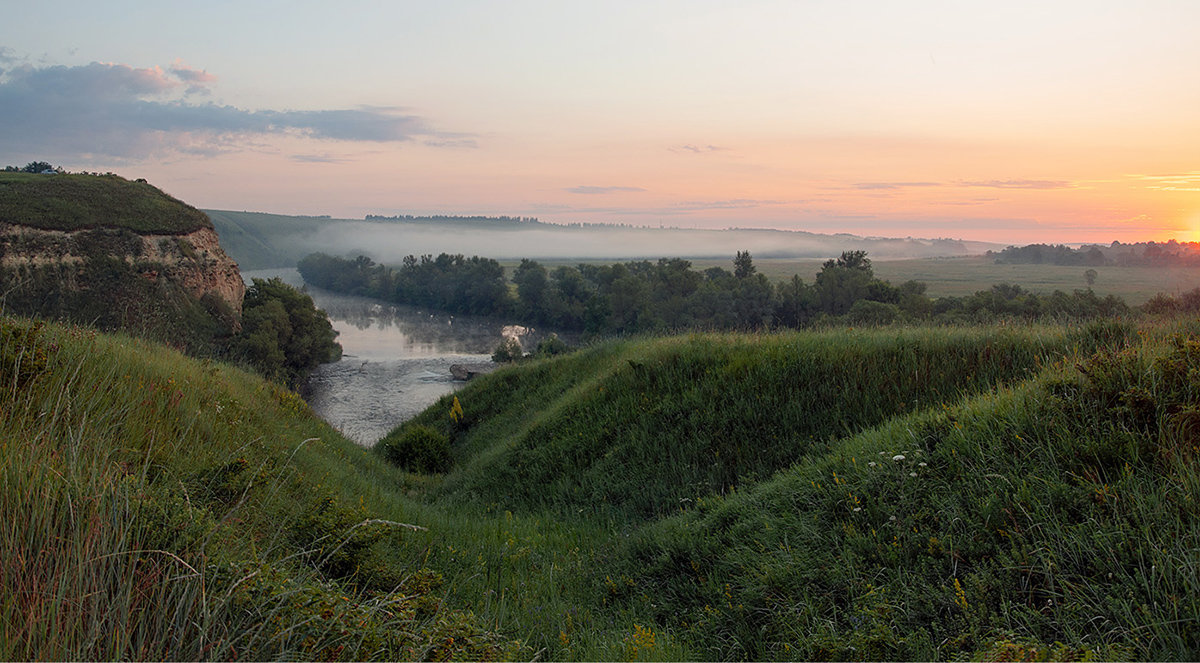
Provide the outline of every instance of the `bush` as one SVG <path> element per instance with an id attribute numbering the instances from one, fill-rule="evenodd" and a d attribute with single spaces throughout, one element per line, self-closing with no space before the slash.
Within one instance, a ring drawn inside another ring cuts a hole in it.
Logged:
<path id="1" fill-rule="evenodd" d="M 861 299 L 853 304 L 848 313 L 848 317 L 851 324 L 863 326 L 886 325 L 894 323 L 899 316 L 900 310 L 898 305 L 887 303 Z"/>
<path id="2" fill-rule="evenodd" d="M 540 357 L 546 357 L 558 355 L 566 353 L 570 351 L 569 346 L 559 338 L 557 334 L 552 334 L 541 340 L 538 344 L 535 352 L 535 356 Z"/>
<path id="3" fill-rule="evenodd" d="M 21 323 L 0 318 L 0 388 L 10 388 L 21 389 L 32 379 L 46 369 L 48 357 L 48 349 L 40 337 L 43 325 L 41 322 Z"/>
<path id="4" fill-rule="evenodd" d="M 447 471 L 452 463 L 448 438 L 443 434 L 429 427 L 419 425 L 407 429 L 398 434 L 393 433 L 377 444 L 386 459 L 406 470 L 421 473 L 439 473 Z"/>
<path id="5" fill-rule="evenodd" d="M 497 347 L 492 356 L 492 360 L 497 363 L 507 363 L 517 361 L 523 358 L 523 350 L 517 337 L 508 337 Z"/>

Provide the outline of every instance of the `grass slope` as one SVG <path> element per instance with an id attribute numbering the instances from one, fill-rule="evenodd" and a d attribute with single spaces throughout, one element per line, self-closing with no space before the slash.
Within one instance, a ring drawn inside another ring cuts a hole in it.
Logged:
<path id="1" fill-rule="evenodd" d="M 1135 337 L 1125 327 L 913 330 L 760 336 L 718 335 L 614 342 L 568 356 L 501 371 L 458 392 L 467 420 L 454 434 L 457 469 L 444 476 L 405 474 L 335 434 L 292 395 L 232 367 L 191 360 L 154 344 L 67 327 L 3 318 L 0 333 L 0 653 L 3 659 L 637 659 L 1190 658 L 1200 647 L 1200 525 L 1196 498 L 1200 485 L 1200 345 L 1196 328 L 1144 329 Z M 690 483 L 689 470 L 661 462 L 656 453 L 683 461 L 709 449 L 691 446 L 672 412 L 696 412 L 732 435 L 722 457 L 744 444 L 769 461 L 744 451 L 737 490 L 696 490 L 666 511 L 627 508 L 642 501 L 636 480 L 664 494 Z M 540 429 L 581 433 L 580 417 L 597 428 L 581 446 L 562 437 L 537 437 L 550 451 L 548 468 L 533 468 L 530 482 L 558 475 L 589 477 L 502 492 L 484 473 L 539 460 L 523 442 Z M 582 512 L 573 486 L 636 496 Z M 798 372 L 857 403 L 812 402 Z M 603 459 L 590 448 L 618 448 L 629 460 L 573 463 L 576 456 Z M 428 426 L 448 426 L 450 401 L 421 415 Z M 635 449 L 660 435 L 681 448 Z M 772 457 L 771 432 L 791 450 Z"/>
<path id="2" fill-rule="evenodd" d="M 647 528 L 628 549 L 629 582 L 619 591 L 709 658 L 936 660 L 975 650 L 989 660 L 1194 659 L 1200 642 L 1200 346 L 1193 329 L 1171 340 L 1155 339 L 1081 362 L 1063 362 L 1028 383 L 977 397 L 956 406 L 907 415 L 847 439 L 765 483 L 728 497 L 706 500 L 699 509 Z"/>
<path id="3" fill-rule="evenodd" d="M 398 521 L 405 515 L 379 486 L 397 483 L 395 473 L 315 418 L 298 396 L 231 367 L 193 360 L 159 346 L 125 337 L 97 335 L 94 331 L 0 318 L 0 625 L 0 657 L 6 660 L 223 659 L 491 658 L 516 655 L 519 646 L 488 631 L 469 613 L 443 608 L 440 575 L 421 564 L 386 566 L 380 554 L 406 537 L 423 535 Z"/>
<path id="4" fill-rule="evenodd" d="M 446 476 L 439 493 L 446 499 L 498 505 L 506 509 L 579 514 L 635 522 L 671 514 L 700 499 L 761 480 L 802 459 L 824 453 L 832 442 L 905 413 L 936 407 L 1005 382 L 1023 379 L 1064 353 L 1093 351 L 1105 343 L 1119 342 L 1130 330 L 1119 325 L 1107 324 L 1071 330 L 1047 327 L 1012 329 L 914 329 L 762 335 L 710 334 L 611 343 L 559 360 L 502 371 L 480 379 L 457 394 L 465 415 L 457 423 L 449 419 L 450 396 L 383 440 L 385 448 L 415 426 L 433 426 L 451 437 L 458 467 Z"/>
<path id="5" fill-rule="evenodd" d="M 316 217 L 287 216 L 262 213 L 215 210 L 205 210 L 218 234 L 223 250 L 237 261 L 242 270 L 256 270 L 274 268 L 292 268 L 303 257 L 318 248 L 296 248 L 291 245 L 300 238 L 313 234 L 330 222 L 330 220 Z"/>
<path id="6" fill-rule="evenodd" d="M 0 223 L 20 224 L 47 230 L 72 231 L 99 228 L 125 228 L 141 234 L 185 234 L 213 226 L 204 213 L 166 194 L 150 184 L 130 181 L 115 175 L 105 176 L 61 174 L 0 173 Z"/>

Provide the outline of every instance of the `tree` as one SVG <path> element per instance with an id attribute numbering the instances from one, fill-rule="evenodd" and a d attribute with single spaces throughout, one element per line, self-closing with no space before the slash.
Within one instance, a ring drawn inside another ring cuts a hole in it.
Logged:
<path id="1" fill-rule="evenodd" d="M 234 349 L 263 374 L 294 387 L 299 386 L 317 365 L 339 359 L 341 355 L 341 347 L 334 341 L 337 335 L 324 311 L 316 308 L 310 296 L 276 278 L 268 280 L 256 279 L 246 293 L 243 304 L 242 332 L 234 341 Z"/>
<path id="2" fill-rule="evenodd" d="M 523 259 L 518 267 L 514 270 L 512 280 L 517 289 L 519 315 L 528 320 L 539 323 L 545 322 L 548 317 L 548 301 L 550 290 L 550 285 L 547 270 L 538 262 L 528 259 Z"/>
<path id="3" fill-rule="evenodd" d="M 812 288 L 803 283 L 799 275 L 793 275 L 792 280 L 777 284 L 776 293 L 776 303 L 774 317 L 774 324 L 794 328 L 799 328 L 805 325 L 815 313 L 815 298 Z"/>
<path id="4" fill-rule="evenodd" d="M 47 162 L 41 161 L 35 161 L 29 163 L 21 169 L 22 172 L 31 173 L 41 173 L 47 171 L 62 172 L 62 168 L 58 168 Z"/>
<path id="5" fill-rule="evenodd" d="M 822 311 L 831 315 L 842 315 L 849 311 L 854 302 L 868 297 L 874 279 L 869 260 L 865 258 L 865 251 L 845 252 L 838 260 L 828 260 L 816 277 L 814 286 L 817 300 Z"/>
<path id="6" fill-rule="evenodd" d="M 1094 285 L 1096 281 L 1098 276 L 1098 272 L 1094 269 L 1089 268 L 1085 272 L 1085 279 L 1088 287 L 1090 288 Z"/>
<path id="7" fill-rule="evenodd" d="M 864 250 L 845 251 L 833 264 L 837 267 L 864 271 L 873 275 L 873 271 L 870 259 L 867 258 L 867 252 Z M 826 266 L 828 266 L 832 261 L 827 261 Z"/>
<path id="8" fill-rule="evenodd" d="M 738 251 L 735 256 L 734 263 L 735 268 L 734 272 L 734 276 L 739 279 L 747 278 L 755 274 L 756 268 L 753 264 L 751 254 L 747 251 Z"/>

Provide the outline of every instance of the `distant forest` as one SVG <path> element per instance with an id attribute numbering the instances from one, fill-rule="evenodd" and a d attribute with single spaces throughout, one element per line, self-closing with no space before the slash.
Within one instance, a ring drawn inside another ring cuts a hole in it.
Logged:
<path id="1" fill-rule="evenodd" d="M 549 226 L 554 228 L 591 229 L 621 229 L 648 228 L 648 226 L 636 226 L 628 224 L 608 223 L 575 222 L 556 224 L 543 223 L 536 217 L 491 216 L 429 215 L 419 216 L 415 215 L 365 215 L 364 220 L 378 222 L 395 222 L 417 224 L 433 224 L 482 227 L 491 228 L 528 228 L 532 226 Z"/>
<path id="2" fill-rule="evenodd" d="M 1192 267 L 1200 266 L 1200 243 L 1169 241 L 1164 243 L 1146 242 L 1127 244 L 1115 241 L 1110 245 L 1085 245 L 1077 249 L 1064 245 L 1032 244 L 1020 247 L 1010 246 L 998 252 L 988 251 L 987 255 L 998 263 L 1013 264 L 1047 264 L 1071 266 L 1106 266 Z"/>
<path id="3" fill-rule="evenodd" d="M 473 216 L 439 215 L 425 216 L 403 215 L 386 216 L 380 215 L 365 215 L 365 220 L 369 221 L 400 222 L 404 223 L 425 224 L 432 223 L 458 225 L 481 225 L 489 227 L 516 226 L 526 227 L 532 225 L 541 225 L 540 221 L 534 217 L 492 216 Z"/>
<path id="4" fill-rule="evenodd" d="M 695 271 L 688 260 L 674 258 L 603 265 L 560 266 L 550 270 L 536 261 L 525 259 L 512 271 L 511 288 L 501 265 L 493 259 L 446 254 L 408 257 L 396 268 L 374 263 L 369 257 L 342 258 L 320 253 L 309 254 L 297 265 L 305 282 L 324 289 L 461 314 L 508 315 L 524 323 L 593 334 L 608 334 L 694 330 L 755 330 L 773 328 L 801 328 L 834 321 L 858 325 L 875 325 L 906 321 L 977 322 L 1009 317 L 1075 319 L 1117 316 L 1131 311 L 1123 300 L 1111 295 L 1100 299 L 1091 289 L 1040 295 L 1006 283 L 965 297 L 928 298 L 925 283 L 912 280 L 896 286 L 875 277 L 865 251 L 850 251 L 826 262 L 811 284 L 797 276 L 775 284 L 756 270 L 749 252 L 738 252 L 731 271 L 718 267 Z"/>

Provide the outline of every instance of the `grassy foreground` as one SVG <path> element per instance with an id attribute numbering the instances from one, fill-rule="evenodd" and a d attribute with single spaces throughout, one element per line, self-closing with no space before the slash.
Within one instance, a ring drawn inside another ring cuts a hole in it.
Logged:
<path id="1" fill-rule="evenodd" d="M 487 375 L 458 393 L 463 417 L 444 399 L 413 422 L 449 436 L 454 465 L 446 474 L 407 474 L 336 435 L 291 394 L 232 367 L 197 361 L 130 338 L 9 319 L 0 322 L 0 657 L 7 659 L 495 659 L 711 659 L 1192 658 L 1200 648 L 1200 474 L 1200 341 L 1188 325 L 885 330 L 774 335 L 708 335 L 617 342 Z"/>
<path id="2" fill-rule="evenodd" d="M 0 590 L 0 658 L 7 660 L 341 659 L 486 658 L 518 656 L 518 645 L 489 632 L 469 613 L 442 608 L 442 577 L 421 564 L 389 569 L 378 563 L 375 550 L 417 531 L 401 521 L 378 518 L 389 470 L 314 417 L 299 397 L 240 370 L 187 358 L 162 346 L 88 330 L 0 318 Z"/>

